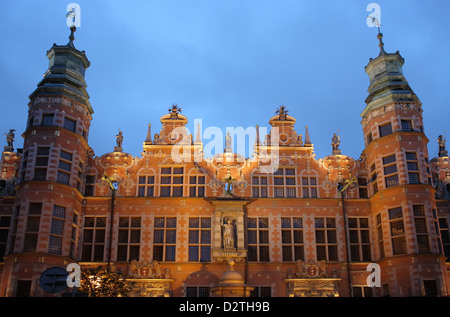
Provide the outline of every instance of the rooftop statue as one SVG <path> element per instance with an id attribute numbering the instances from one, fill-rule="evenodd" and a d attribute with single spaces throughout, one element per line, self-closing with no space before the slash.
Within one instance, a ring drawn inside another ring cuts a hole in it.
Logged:
<path id="1" fill-rule="evenodd" d="M 340 142 L 340 138 L 335 132 L 334 135 L 332 138 L 332 144 L 331 142 L 332 148 L 332 154 L 335 155 L 339 155 L 341 154 L 341 150 L 339 148 Z"/>
<path id="2" fill-rule="evenodd" d="M 441 157 L 448 156 L 448 150 L 447 152 L 445 144 L 446 142 L 446 138 L 443 137 L 443 135 L 439 135 L 438 140 L 437 139 L 439 146 L 439 151 L 438 156 Z"/>
<path id="3" fill-rule="evenodd" d="M 5 133 L 6 136 L 7 146 L 4 147 L 4 150 L 9 152 L 13 152 L 14 150 L 13 143 L 14 145 L 15 134 L 15 130 L 14 129 L 10 129 L 8 133 Z"/>
<path id="4" fill-rule="evenodd" d="M 116 142 L 117 146 L 114 147 L 114 152 L 122 152 L 123 150 L 122 146 L 123 140 L 123 136 L 122 131 L 119 130 L 119 132 L 116 136 Z"/>

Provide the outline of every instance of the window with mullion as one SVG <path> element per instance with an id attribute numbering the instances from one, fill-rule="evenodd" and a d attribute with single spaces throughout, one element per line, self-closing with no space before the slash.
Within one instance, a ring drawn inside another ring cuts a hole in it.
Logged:
<path id="1" fill-rule="evenodd" d="M 23 252 L 32 252 L 36 251 L 38 234 L 39 233 L 41 213 L 42 207 L 42 203 L 37 203 L 29 202 L 29 209 L 27 219 Z"/>
<path id="2" fill-rule="evenodd" d="M 102 216 L 86 216 L 84 220 L 83 238 L 82 247 L 82 261 L 103 261 L 104 259 L 105 238 L 106 228 L 106 217 Z"/>
<path id="3" fill-rule="evenodd" d="M 154 228 L 153 255 L 153 259 L 160 262 L 164 261 L 169 262 L 175 261 L 176 253 L 176 217 L 155 217 Z"/>
<path id="4" fill-rule="evenodd" d="M 311 177 L 306 176 L 302 177 L 302 194 L 303 198 L 317 198 L 318 191 L 317 182 L 317 178 L 315 177 Z"/>
<path id="5" fill-rule="evenodd" d="M 384 246 L 383 233 L 382 224 L 381 215 L 380 213 L 376 215 L 376 222 L 377 240 L 378 246 L 380 253 L 380 259 L 385 257 Z"/>
<path id="6" fill-rule="evenodd" d="M 154 175 L 142 175 L 138 177 L 138 196 L 145 197 L 143 196 L 152 197 L 154 196 L 154 179 L 155 179 Z"/>
<path id="7" fill-rule="evenodd" d="M 36 167 L 34 171 L 34 180 L 46 180 L 47 169 L 49 157 L 50 149 L 49 147 L 38 147 L 36 155 L 36 160 L 35 165 Z"/>
<path id="8" fill-rule="evenodd" d="M 254 175 L 252 178 L 252 197 L 262 197 L 260 198 L 268 197 L 268 180 L 267 176 L 262 176 Z"/>
<path id="9" fill-rule="evenodd" d="M 425 205 L 413 205 L 414 222 L 415 224 L 416 236 L 419 253 L 430 253 L 430 248 L 428 236 L 428 232 L 427 219 L 425 216 Z"/>
<path id="10" fill-rule="evenodd" d="M 282 259 L 286 262 L 290 262 L 299 260 L 304 260 L 304 250 L 303 231 L 302 218 L 292 217 L 281 217 L 282 239 Z"/>
<path id="11" fill-rule="evenodd" d="M 42 118 L 42 126 L 53 126 L 54 120 L 54 114 L 44 114 Z"/>
<path id="12" fill-rule="evenodd" d="M 272 293 L 271 286 L 255 286 L 253 290 L 250 295 L 250 297 L 271 297 L 272 295 Z"/>
<path id="13" fill-rule="evenodd" d="M 64 118 L 64 123 L 63 127 L 68 130 L 72 132 L 75 132 L 76 130 L 76 121 L 71 119 L 67 117 Z"/>
<path id="14" fill-rule="evenodd" d="M 72 157 L 73 157 L 72 153 L 66 152 L 68 151 L 61 150 L 60 153 L 60 157 L 58 165 L 57 182 L 67 185 L 69 185 L 70 179 L 70 175 L 72 164 Z"/>
<path id="15" fill-rule="evenodd" d="M 407 132 L 413 131 L 412 125 L 412 121 L 410 120 L 401 120 L 401 123 L 402 131 Z"/>
<path id="16" fill-rule="evenodd" d="M 141 217 L 130 217 L 119 217 L 118 245 L 117 261 L 126 261 L 139 260 L 140 241 L 141 229 Z"/>
<path id="17" fill-rule="evenodd" d="M 315 226 L 316 248 L 316 253 L 317 261 L 325 260 L 328 261 L 338 261 L 337 247 L 336 224 L 335 218 L 315 218 Z"/>
<path id="18" fill-rule="evenodd" d="M 85 178 L 85 184 L 84 195 L 87 196 L 94 196 L 95 188 L 95 175 L 86 175 Z"/>
<path id="19" fill-rule="evenodd" d="M 185 296 L 188 297 L 209 297 L 210 295 L 210 287 L 206 286 L 187 286 L 186 289 Z"/>
<path id="20" fill-rule="evenodd" d="M 409 183 L 412 184 L 419 184 L 420 182 L 419 168 L 418 166 L 417 153 L 415 152 L 407 152 L 405 153 L 407 162 L 408 175 Z"/>
<path id="21" fill-rule="evenodd" d="M 392 127 L 391 123 L 387 123 L 389 124 L 385 124 L 379 127 L 380 137 L 383 137 L 389 135 L 393 133 L 392 131 Z"/>
<path id="22" fill-rule="evenodd" d="M 405 230 L 403 220 L 402 207 L 393 208 L 388 210 L 390 226 L 391 241 L 392 243 L 393 251 L 393 255 L 406 254 L 406 245 Z"/>
<path id="23" fill-rule="evenodd" d="M 0 262 L 2 262 L 5 255 L 8 237 L 9 232 L 11 223 L 11 216 L 9 215 L 4 215 L 0 216 Z"/>
<path id="24" fill-rule="evenodd" d="M 273 178 L 274 186 L 274 197 L 278 198 L 282 198 L 284 197 L 289 198 L 293 198 L 297 196 L 296 191 L 295 168 L 279 168 L 274 174 Z"/>
<path id="25" fill-rule="evenodd" d="M 269 233 L 268 218 L 258 217 L 251 217 L 247 219 L 247 231 L 248 256 L 248 260 L 254 262 L 270 262 L 269 251 Z"/>
<path id="26" fill-rule="evenodd" d="M 203 175 L 193 175 L 189 176 L 189 196 L 192 197 L 204 197 L 205 195 L 205 176 Z"/>
<path id="27" fill-rule="evenodd" d="M 69 250 L 70 257 L 75 258 L 76 258 L 76 248 L 77 244 L 78 228 L 79 226 L 78 221 L 79 217 L 78 212 L 74 210 L 73 213 L 72 222 L 72 226 L 70 246 L 70 252 Z"/>
<path id="28" fill-rule="evenodd" d="M 210 262 L 211 258 L 211 218 L 189 218 L 189 261 L 194 262 Z"/>
<path id="29" fill-rule="evenodd" d="M 184 167 L 161 167 L 160 186 L 160 197 L 183 197 L 183 175 Z"/>
<path id="30" fill-rule="evenodd" d="M 64 232 L 65 218 L 66 208 L 60 206 L 54 205 L 52 215 L 50 234 L 48 249 L 49 253 L 57 254 L 61 254 L 62 250 L 62 244 Z"/>
<path id="31" fill-rule="evenodd" d="M 369 227 L 368 218 L 358 218 L 352 217 L 348 219 L 348 223 L 349 233 L 350 251 L 351 261 L 371 261 L 370 234 Z"/>
<path id="32" fill-rule="evenodd" d="M 447 218 L 448 217 L 443 216 L 438 218 L 438 227 L 440 235 L 442 246 L 442 250 L 444 254 L 446 257 L 446 261 L 450 263 L 450 229 L 449 222 Z"/>
<path id="33" fill-rule="evenodd" d="M 384 156 L 382 160 L 383 162 L 383 167 L 385 179 L 385 184 L 386 188 L 387 188 L 398 185 L 398 176 L 397 171 L 396 158 L 395 154 L 394 154 L 385 157 Z"/>

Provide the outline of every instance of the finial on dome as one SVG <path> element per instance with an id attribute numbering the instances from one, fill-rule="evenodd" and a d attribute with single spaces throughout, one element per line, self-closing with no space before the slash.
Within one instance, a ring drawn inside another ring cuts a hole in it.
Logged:
<path id="1" fill-rule="evenodd" d="M 170 115 L 170 119 L 178 119 L 178 114 L 182 112 L 182 108 L 175 104 L 168 108 L 168 111 Z"/>
<path id="2" fill-rule="evenodd" d="M 75 38 L 74 35 L 74 31 L 75 33 L 76 29 L 75 25 L 73 25 L 70 27 L 71 33 L 69 37 L 69 41 L 70 40 L 68 44 L 67 45 L 71 47 L 75 48 L 73 42 Z"/>
<path id="3" fill-rule="evenodd" d="M 386 53 L 384 49 L 384 44 L 382 40 L 383 39 L 383 35 L 380 31 L 380 27 L 378 27 L 378 31 L 379 31 L 377 35 L 377 37 L 379 41 L 380 54 L 379 55 L 387 54 Z"/>
<path id="4" fill-rule="evenodd" d="M 279 116 L 279 120 L 286 120 L 288 112 L 287 108 L 283 105 L 279 107 L 278 108 L 275 112 L 275 114 Z"/>

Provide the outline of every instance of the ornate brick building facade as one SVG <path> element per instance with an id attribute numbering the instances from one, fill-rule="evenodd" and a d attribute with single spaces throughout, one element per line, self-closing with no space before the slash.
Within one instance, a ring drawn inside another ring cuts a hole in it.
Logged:
<path id="1" fill-rule="evenodd" d="M 365 68 L 370 80 L 366 105 L 361 115 L 366 146 L 358 159 L 341 154 L 337 135 L 332 139 L 332 155 L 317 159 L 307 128 L 304 135 L 297 133 L 294 118 L 281 106 L 269 120 L 271 129 L 268 135 L 257 135 L 252 158 L 245 158 L 232 152 L 231 135 L 225 138 L 225 152 L 206 158 L 200 130 L 193 137 L 184 133 L 188 119 L 176 105 L 161 117 L 162 130 L 153 136 L 150 128 L 143 144 L 142 156 L 136 157 L 124 152 L 122 147 L 123 135 L 118 133 L 115 151 L 96 156 L 88 141 L 93 109 L 89 102 L 84 75 L 90 63 L 85 54 L 74 47 L 72 33 L 68 45 L 54 45 L 47 53 L 50 66 L 30 98 L 27 129 L 23 132 L 23 149 L 14 151 L 14 130 L 10 131 L 1 159 L 0 224 L 0 296 L 62 296 L 45 293 L 39 284 L 39 278 L 47 268 L 77 262 L 82 267 L 111 264 L 136 283 L 133 296 L 402 296 L 446 295 L 450 292 L 449 179 L 449 158 L 445 149 L 445 140 L 440 139 L 439 157 L 429 158 L 422 119 L 422 104 L 402 74 L 403 58 L 399 53 L 385 53 L 380 33 L 380 53 Z M 368 268 L 371 262 L 380 266 L 379 287 L 367 287 Z"/>

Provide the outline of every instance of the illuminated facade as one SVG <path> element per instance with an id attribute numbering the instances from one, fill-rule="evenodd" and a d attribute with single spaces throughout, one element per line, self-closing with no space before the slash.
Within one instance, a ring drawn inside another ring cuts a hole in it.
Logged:
<path id="1" fill-rule="evenodd" d="M 117 134 L 117 145 L 112 152 L 97 157 L 87 141 L 93 112 L 83 76 L 90 63 L 85 54 L 73 46 L 73 32 L 67 45 L 54 45 L 47 53 L 49 68 L 30 98 L 27 127 L 23 134 L 23 149 L 14 151 L 12 130 L 1 158 L 0 225 L 0 296 L 62 296 L 45 293 L 39 285 L 40 275 L 48 268 L 76 262 L 82 267 L 111 264 L 138 284 L 132 296 L 405 296 L 446 295 L 450 292 L 449 179 L 449 160 L 443 140 L 438 158 L 430 158 L 427 149 L 428 138 L 424 134 L 421 103 L 402 74 L 403 59 L 399 53 L 385 53 L 380 33 L 380 54 L 369 62 L 365 69 L 370 79 L 366 106 L 361 115 L 366 146 L 357 160 L 341 153 L 338 136 L 333 138 L 331 155 L 316 159 L 308 130 L 302 135 L 295 130 L 295 118 L 282 106 L 268 119 L 271 129 L 268 135 L 257 135 L 252 158 L 244 158 L 232 151 L 231 136 L 225 137 L 225 153 L 206 158 L 200 128 L 194 137 L 185 135 L 183 131 L 188 119 L 176 105 L 161 117 L 162 130 L 153 136 L 150 128 L 143 144 L 142 156 L 136 157 L 122 151 L 122 133 Z M 367 287 L 368 268 L 370 262 L 380 265 L 380 287 Z"/>

